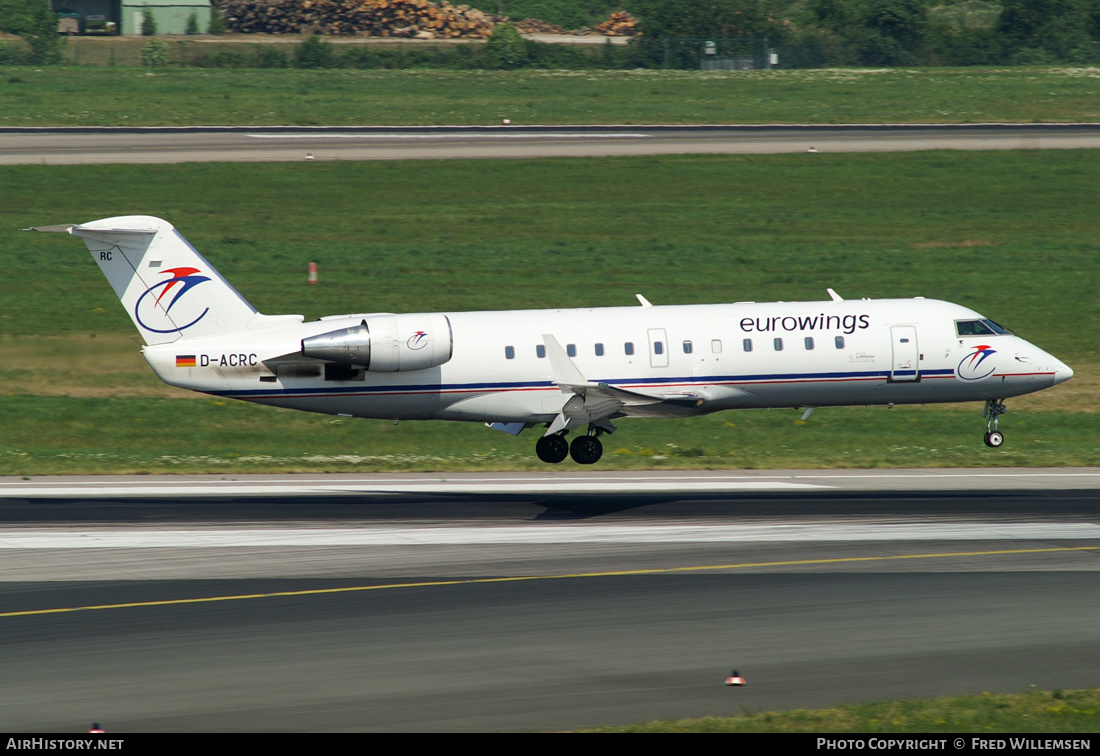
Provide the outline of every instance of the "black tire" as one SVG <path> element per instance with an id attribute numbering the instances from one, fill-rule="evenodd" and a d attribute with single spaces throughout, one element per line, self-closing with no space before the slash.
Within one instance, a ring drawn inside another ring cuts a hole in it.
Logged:
<path id="1" fill-rule="evenodd" d="M 594 436 L 577 436 L 570 446 L 569 452 L 574 461 L 580 464 L 593 464 L 601 458 L 603 452 L 602 443 Z"/>
<path id="2" fill-rule="evenodd" d="M 569 446 L 564 437 L 557 435 L 543 436 L 536 443 L 536 453 L 539 459 L 544 462 L 554 464 L 562 462 L 569 455 Z"/>
<path id="3" fill-rule="evenodd" d="M 990 431 L 985 434 L 984 441 L 987 446 L 991 448 L 997 448 L 1003 445 L 1004 441 L 1003 434 L 998 431 Z"/>

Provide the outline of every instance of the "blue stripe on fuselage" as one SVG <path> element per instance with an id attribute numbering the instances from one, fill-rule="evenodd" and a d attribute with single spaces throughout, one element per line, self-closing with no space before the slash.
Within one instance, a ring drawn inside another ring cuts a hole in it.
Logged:
<path id="1" fill-rule="evenodd" d="M 453 384 L 399 384 L 376 386 L 333 386 L 301 388 L 250 389 L 209 392 L 229 398 L 240 398 L 347 394 L 352 395 L 363 395 L 393 393 L 431 393 L 524 390 L 553 388 L 557 385 L 551 381 L 526 381 L 522 382 L 484 382 Z M 888 379 L 891 371 L 861 371 L 852 372 L 809 373 L 688 377 L 658 377 L 623 379 L 595 379 L 592 383 L 605 383 L 613 387 L 645 385 L 649 386 L 693 384 L 697 385 L 794 381 L 830 381 Z M 949 369 L 921 371 L 921 377 L 944 376 L 953 376 L 953 370 Z"/>

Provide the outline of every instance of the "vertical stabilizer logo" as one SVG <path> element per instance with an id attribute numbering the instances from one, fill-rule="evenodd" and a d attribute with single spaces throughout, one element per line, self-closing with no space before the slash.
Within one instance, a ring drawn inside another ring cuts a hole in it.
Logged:
<path id="1" fill-rule="evenodd" d="M 986 359 L 997 352 L 986 344 L 972 347 L 973 351 L 962 359 L 956 369 L 957 378 L 970 381 L 978 380 L 991 376 L 996 367 L 995 361 Z"/>
<path id="2" fill-rule="evenodd" d="M 160 271 L 160 275 L 168 275 L 172 277 L 153 284 L 140 295 L 134 307 L 134 317 L 142 328 L 155 333 L 170 333 L 184 330 L 193 326 L 203 318 L 210 309 L 195 301 L 193 297 L 185 299 L 185 295 L 196 286 L 212 279 L 199 273 L 198 269 L 191 267 L 178 267 Z"/>

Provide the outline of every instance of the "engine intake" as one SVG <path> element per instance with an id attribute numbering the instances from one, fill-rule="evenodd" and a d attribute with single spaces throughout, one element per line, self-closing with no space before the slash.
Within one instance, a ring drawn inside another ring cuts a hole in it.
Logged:
<path id="1" fill-rule="evenodd" d="M 363 320 L 360 324 L 305 338 L 301 343 L 301 351 L 304 356 L 345 365 L 356 365 L 373 372 L 401 372 L 425 369 L 443 364 L 451 359 L 453 352 L 453 335 L 448 317 L 441 314 L 404 314 L 373 316 Z"/>

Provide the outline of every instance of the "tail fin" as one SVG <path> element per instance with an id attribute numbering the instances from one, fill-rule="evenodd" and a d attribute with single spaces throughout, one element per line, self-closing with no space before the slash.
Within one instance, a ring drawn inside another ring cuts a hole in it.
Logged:
<path id="1" fill-rule="evenodd" d="M 218 335 L 245 329 L 258 312 L 198 253 L 170 223 L 151 216 L 124 216 L 105 219 L 70 227 L 67 232 L 83 239 L 147 344 L 151 345 Z"/>

